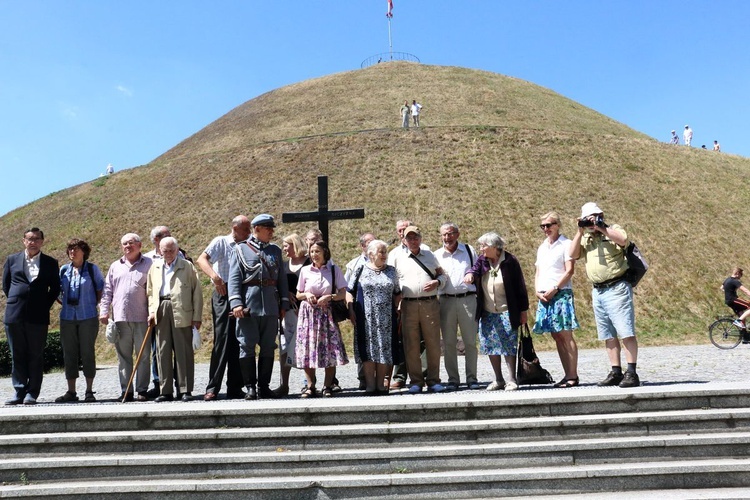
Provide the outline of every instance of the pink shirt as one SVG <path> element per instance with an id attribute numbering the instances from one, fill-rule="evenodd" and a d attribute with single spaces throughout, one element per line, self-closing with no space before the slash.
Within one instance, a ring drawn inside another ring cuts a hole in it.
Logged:
<path id="1" fill-rule="evenodd" d="M 318 297 L 325 295 L 332 294 L 332 279 L 330 266 L 327 265 L 320 269 L 316 268 L 310 264 L 301 269 L 297 288 L 299 292 L 306 293 L 311 293 Z M 337 289 L 346 288 L 347 284 L 339 267 L 335 265 L 335 281 Z"/>

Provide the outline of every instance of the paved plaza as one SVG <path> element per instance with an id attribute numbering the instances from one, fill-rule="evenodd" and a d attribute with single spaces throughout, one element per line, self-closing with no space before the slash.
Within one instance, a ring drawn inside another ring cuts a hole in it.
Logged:
<path id="1" fill-rule="evenodd" d="M 707 384 L 747 383 L 750 364 L 750 345 L 740 345 L 732 350 L 721 350 L 711 345 L 694 345 L 696 346 L 641 347 L 639 354 L 638 370 L 643 387 L 664 387 L 674 385 L 695 385 L 708 388 Z M 569 389 L 553 389 L 557 391 L 580 391 L 591 390 L 596 387 L 596 382 L 604 378 L 609 370 L 606 354 L 604 348 L 579 351 L 579 376 L 581 383 L 580 387 Z M 116 366 L 99 366 L 94 384 L 97 400 L 113 402 L 120 394 Z M 40 404 L 52 403 L 68 389 L 61 371 L 45 375 L 39 400 Z M 362 391 L 357 390 L 358 383 L 353 354 L 349 352 L 352 362 L 337 369 L 337 376 L 344 391 L 336 397 L 362 396 Z M 542 366 L 550 372 L 555 380 L 559 380 L 563 375 L 556 351 L 538 352 Z M 195 368 L 195 389 L 193 394 L 198 400 L 205 390 L 208 374 L 208 364 L 197 364 Z M 478 373 L 479 381 L 487 385 L 492 379 L 492 371 L 487 356 L 479 356 Z M 291 377 L 291 392 L 289 398 L 298 398 L 298 390 L 303 386 L 304 378 L 301 371 L 293 369 Z M 0 381 L 0 395 L 3 401 L 12 397 L 13 393 L 9 377 Z M 520 391 L 541 390 L 554 390 L 549 386 L 522 386 Z M 85 388 L 83 378 L 78 378 L 78 392 L 81 399 Z M 273 388 L 278 384 L 278 363 L 274 368 Z M 460 392 L 468 394 L 474 393 L 462 385 Z M 463 380 L 463 357 L 458 360 Z M 441 378 L 445 381 L 447 372 L 441 367 Z M 392 394 L 408 397 L 403 390 Z M 323 370 L 319 370 L 319 380 L 323 375 Z M 133 404 L 158 404 L 150 402 Z"/>

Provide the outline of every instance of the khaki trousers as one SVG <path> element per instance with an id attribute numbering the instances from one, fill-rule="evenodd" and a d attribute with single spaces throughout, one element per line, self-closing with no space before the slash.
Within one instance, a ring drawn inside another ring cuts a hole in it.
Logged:
<path id="1" fill-rule="evenodd" d="M 475 319 L 477 303 L 477 296 L 474 294 L 462 297 L 449 297 L 441 296 L 439 300 L 440 306 L 440 318 L 444 349 L 444 362 L 448 377 L 448 383 L 460 384 L 458 363 L 457 344 L 458 328 L 460 328 L 461 334 L 465 347 L 465 371 L 467 384 L 477 382 L 477 360 L 478 356 L 477 339 L 478 323 Z"/>
<path id="2" fill-rule="evenodd" d="M 193 391 L 194 377 L 194 361 L 192 345 L 192 327 L 175 328 L 174 321 L 172 302 L 168 300 L 162 300 L 157 311 L 156 336 L 158 353 L 157 357 L 161 395 L 173 395 L 173 368 L 172 351 L 177 365 L 176 378 L 180 393 L 189 393 Z"/>
<path id="3" fill-rule="evenodd" d="M 417 385 L 421 387 L 425 385 L 425 378 L 422 372 L 422 366 L 420 356 L 420 341 L 424 341 L 427 370 L 426 385 L 430 387 L 440 382 L 439 372 L 440 368 L 440 307 L 437 298 L 430 300 L 409 300 L 405 299 L 401 302 L 402 324 L 402 333 L 406 363 L 411 385 Z"/>

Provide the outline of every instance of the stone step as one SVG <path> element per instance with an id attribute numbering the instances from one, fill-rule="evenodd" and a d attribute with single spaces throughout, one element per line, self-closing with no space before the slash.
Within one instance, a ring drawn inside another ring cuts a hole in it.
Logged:
<path id="1" fill-rule="evenodd" d="M 747 488 L 750 484 L 750 458 L 667 461 L 663 462 L 568 465 L 544 467 L 534 466 L 498 470 L 494 469 L 385 474 L 360 474 L 283 476 L 219 479 L 168 479 L 85 481 L 69 481 L 46 484 L 8 484 L 0 486 L 0 498 L 13 498 L 53 496 L 57 498 L 122 498 L 126 497 L 172 499 L 208 497 L 221 500 L 238 498 L 263 499 L 296 498 L 305 499 L 356 497 L 362 500 L 388 498 L 394 499 L 502 497 L 626 491 L 635 488 L 644 490 L 665 489 Z"/>
<path id="2" fill-rule="evenodd" d="M 669 435 L 692 432 L 717 432 L 750 431 L 750 408 L 726 408 L 616 414 L 529 417 L 519 418 L 452 420 L 444 422 L 352 424 L 280 427 L 201 428 L 197 429 L 72 432 L 0 435 L 0 458 L 81 454 L 173 452 L 203 451 L 209 449 L 216 451 L 274 451 L 278 449 L 317 450 L 347 448 L 442 445 L 453 444 L 549 441 L 564 439 L 590 439 L 606 437 Z"/>
<path id="3" fill-rule="evenodd" d="M 18 482 L 20 477 L 33 483 L 56 481 L 76 481 L 125 478 L 149 480 L 155 477 L 169 477 L 173 479 L 224 478 L 315 475 L 423 473 L 442 471 L 500 470 L 514 468 L 521 464 L 537 467 L 600 465 L 610 463 L 629 464 L 655 461 L 720 458 L 750 458 L 750 431 L 635 437 L 618 437 L 566 440 L 476 444 L 453 444 L 422 446 L 318 450 L 297 450 L 280 448 L 274 451 L 256 452 L 224 452 L 207 449 L 202 452 L 105 455 L 58 455 L 51 457 L 9 458 L 0 460 L 0 483 Z"/>
<path id="4" fill-rule="evenodd" d="M 719 388 L 701 388 L 692 383 L 676 387 L 651 386 L 632 389 L 581 387 L 573 389 L 528 389 L 511 393 L 475 391 L 445 394 L 398 395 L 376 398 L 349 396 L 313 400 L 293 399 L 248 402 L 234 401 L 175 403 L 161 403 L 38 405 L 34 407 L 0 407 L 0 432 L 4 435 L 38 433 L 133 431 L 234 427 L 286 427 L 349 424 L 408 423 L 426 423 L 507 418 L 552 417 L 609 413 L 616 414 L 708 408 L 737 408 L 750 407 L 750 391 L 742 384 L 726 384 Z"/>

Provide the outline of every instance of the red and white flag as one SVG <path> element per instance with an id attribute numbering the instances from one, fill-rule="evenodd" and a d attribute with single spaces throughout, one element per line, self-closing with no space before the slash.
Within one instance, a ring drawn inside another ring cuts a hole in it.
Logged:
<path id="1" fill-rule="evenodd" d="M 387 10 L 386 17 L 390 18 L 389 19 L 393 17 L 393 12 L 392 14 L 393 6 L 393 1 L 391 0 L 387 0 L 387 4 L 388 4 Z"/>

